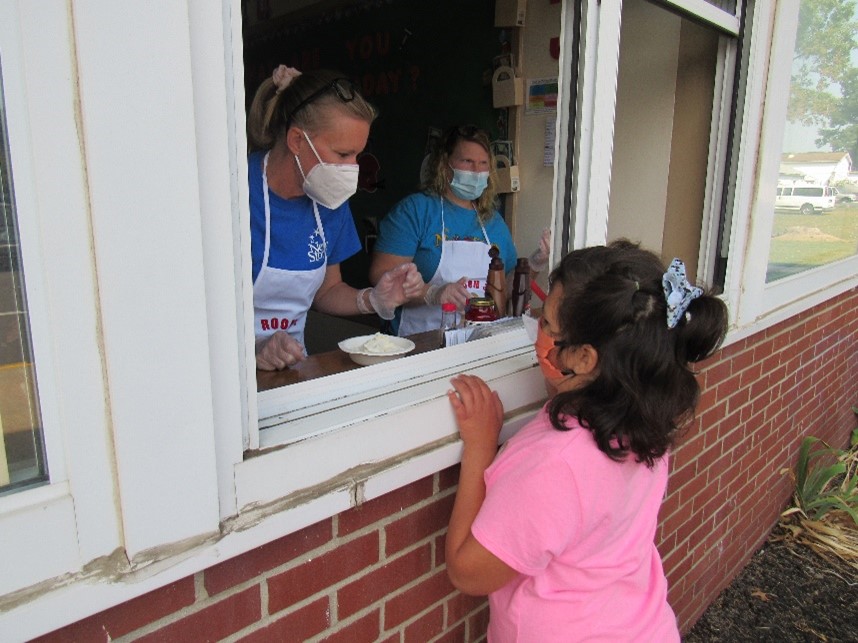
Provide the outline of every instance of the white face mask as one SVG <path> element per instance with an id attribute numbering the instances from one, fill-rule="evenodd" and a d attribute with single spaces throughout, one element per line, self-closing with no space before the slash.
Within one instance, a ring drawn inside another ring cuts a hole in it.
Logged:
<path id="1" fill-rule="evenodd" d="M 319 162 L 306 175 L 296 154 L 295 156 L 296 162 L 304 180 L 303 190 L 306 195 L 319 204 L 329 209 L 336 209 L 344 203 L 357 191 L 359 168 L 358 164 L 329 164 L 322 161 L 306 132 L 302 132 Z"/>

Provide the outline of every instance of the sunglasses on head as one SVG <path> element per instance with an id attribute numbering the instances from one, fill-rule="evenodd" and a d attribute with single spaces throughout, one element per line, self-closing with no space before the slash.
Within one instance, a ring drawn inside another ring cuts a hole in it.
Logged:
<path id="1" fill-rule="evenodd" d="M 337 78 L 326 84 L 303 100 L 292 110 L 287 127 L 299 111 L 307 106 L 327 92 L 333 90 L 341 101 L 345 102 L 349 102 L 355 99 L 357 91 L 353 82 L 347 78 Z"/>
<path id="2" fill-rule="evenodd" d="M 456 132 L 460 136 L 467 138 L 472 138 L 477 135 L 477 133 L 481 131 L 480 128 L 473 125 L 465 125 L 456 127 Z"/>
<path id="3" fill-rule="evenodd" d="M 463 125 L 461 126 L 457 126 L 451 129 L 447 137 L 447 148 L 453 145 L 460 139 L 472 140 L 476 138 L 478 134 L 483 131 L 478 127 L 473 125 Z"/>

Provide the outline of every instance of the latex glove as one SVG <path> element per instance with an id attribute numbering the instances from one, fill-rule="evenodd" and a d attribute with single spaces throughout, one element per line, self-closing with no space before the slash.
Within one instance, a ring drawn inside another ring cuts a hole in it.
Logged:
<path id="1" fill-rule="evenodd" d="M 538 247 L 529 258 L 529 264 L 533 272 L 542 272 L 548 265 L 551 243 L 551 233 L 549 228 L 544 228 L 542 232 Z"/>
<path id="2" fill-rule="evenodd" d="M 407 299 L 413 299 L 421 296 L 425 286 L 426 285 L 420 273 L 415 264 L 410 264 L 414 269 L 409 271 L 403 283 L 403 288 Z"/>
<path id="3" fill-rule="evenodd" d="M 380 317 L 387 320 L 393 319 L 396 308 L 412 298 L 419 295 L 424 285 L 423 280 L 415 264 L 411 262 L 400 265 L 384 273 L 379 280 L 375 287 L 370 290 L 369 295 L 370 304 Z"/>
<path id="4" fill-rule="evenodd" d="M 467 278 L 463 276 L 459 281 L 444 284 L 432 285 L 428 289 L 424 298 L 427 304 L 432 305 L 440 305 L 444 303 L 454 303 L 460 310 L 464 309 L 470 294 L 465 285 Z"/>
<path id="5" fill-rule="evenodd" d="M 294 365 L 305 358 L 305 350 L 301 343 L 284 331 L 277 331 L 272 336 L 257 338 L 256 343 L 256 365 L 258 369 L 267 371 L 282 370 Z"/>

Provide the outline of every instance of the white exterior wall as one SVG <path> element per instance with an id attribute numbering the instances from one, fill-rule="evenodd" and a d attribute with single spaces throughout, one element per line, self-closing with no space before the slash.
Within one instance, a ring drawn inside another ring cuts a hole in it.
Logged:
<path id="1" fill-rule="evenodd" d="M 515 431 L 544 397 L 544 385 L 523 332 L 454 354 L 440 351 L 365 376 L 310 383 L 305 387 L 256 396 L 252 360 L 248 253 L 239 2 L 226 0 L 218 6 L 199 0 L 116 3 L 109 0 L 1 1 L 0 41 L 17 199 L 51 479 L 51 484 L 0 498 L 0 639 L 26 640 L 184 577 L 455 463 L 460 453 L 446 394 L 450 375 L 465 370 L 482 375 L 498 390 L 511 417 L 504 431 Z M 779 139 L 777 106 L 783 102 L 777 66 L 768 67 L 775 3 L 759 2 L 749 86 L 749 102 L 726 295 L 732 313 L 732 342 L 857 285 L 856 261 L 846 261 L 768 288 L 763 264 L 744 248 L 757 246 L 771 233 L 765 202 L 777 179 L 777 162 L 757 162 L 760 140 Z M 620 19 L 618 3 L 586 1 L 578 128 L 575 246 L 606 240 Z M 573 178 L 559 175 L 552 188 L 558 194 Z M 305 436 L 294 442 L 274 437 L 295 430 Z M 787 22 L 797 4 L 777 3 Z M 260 433 L 257 415 L 278 426 Z M 263 450 L 245 459 L 246 448 Z"/>

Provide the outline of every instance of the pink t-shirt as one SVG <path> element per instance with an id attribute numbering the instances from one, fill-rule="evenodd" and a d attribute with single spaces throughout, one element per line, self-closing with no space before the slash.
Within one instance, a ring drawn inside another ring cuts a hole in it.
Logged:
<path id="1" fill-rule="evenodd" d="M 667 457 L 650 469 L 632 457 L 616 463 L 599 450 L 590 432 L 571 419 L 569 432 L 554 430 L 544 409 L 507 443 L 485 474 L 487 496 L 471 529 L 476 540 L 521 575 L 490 595 L 489 641 L 495 643 L 520 642 L 623 641 L 672 642 L 680 640 L 674 613 L 667 602 L 667 583 L 654 542 L 658 512 L 667 484 Z"/>

